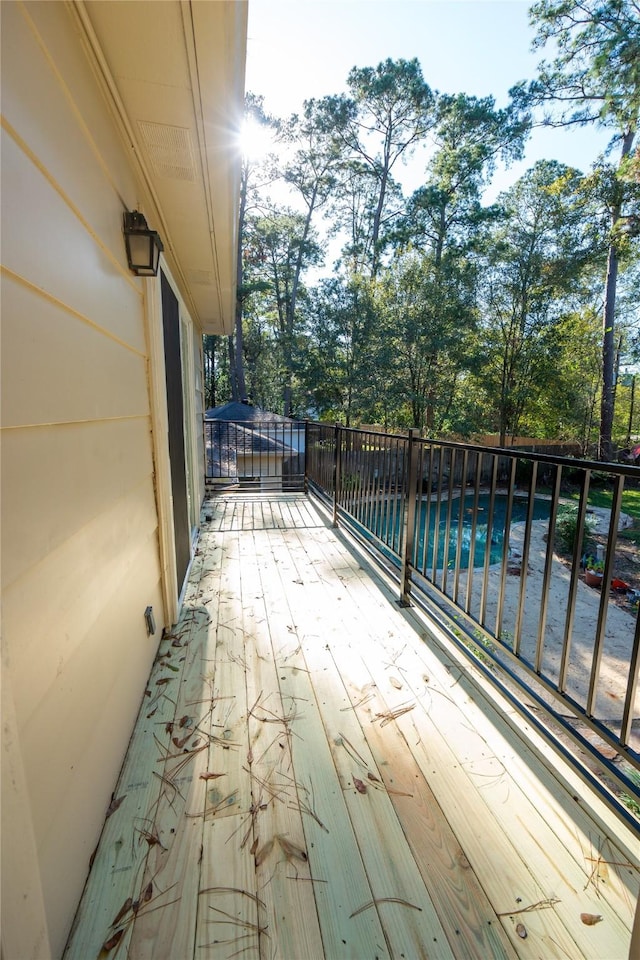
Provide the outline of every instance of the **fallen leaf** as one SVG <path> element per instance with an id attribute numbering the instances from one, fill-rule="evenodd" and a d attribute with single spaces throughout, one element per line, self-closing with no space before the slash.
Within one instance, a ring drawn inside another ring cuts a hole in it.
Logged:
<path id="1" fill-rule="evenodd" d="M 111 951 L 119 942 L 124 932 L 124 928 L 115 932 L 112 937 L 105 941 L 103 945 L 102 950 L 107 951 Z"/>
<path id="2" fill-rule="evenodd" d="M 280 845 L 285 855 L 288 860 L 294 859 L 301 860 L 303 863 L 308 861 L 307 853 L 304 849 L 294 844 L 281 835 L 280 834 L 277 838 Z"/>
<path id="3" fill-rule="evenodd" d="M 255 854 L 258 847 L 259 842 L 259 838 L 257 837 L 256 837 L 250 849 L 250 854 L 253 855 Z"/>
<path id="4" fill-rule="evenodd" d="M 132 903 L 132 899 L 130 896 L 124 903 L 120 910 L 114 919 L 111 925 L 116 926 L 131 909 Z"/>
<path id="5" fill-rule="evenodd" d="M 208 772 L 200 775 L 200 779 L 207 780 L 215 779 L 221 777 L 225 775 L 224 773 L 218 773 Z"/>
<path id="6" fill-rule="evenodd" d="M 274 845 L 274 841 L 275 840 L 271 839 L 264 844 L 260 851 L 257 852 L 255 856 L 255 861 L 256 867 L 261 865 L 269 855 Z"/>
<path id="7" fill-rule="evenodd" d="M 125 799 L 126 795 L 116 799 L 113 795 L 111 801 L 106 814 L 106 818 L 110 817 L 119 807 Z"/>
<path id="8" fill-rule="evenodd" d="M 181 739 L 176 738 L 172 738 L 172 741 L 178 749 L 182 749 L 185 745 L 191 734 L 188 735 Z"/>
<path id="9" fill-rule="evenodd" d="M 169 683 L 173 678 L 166 677 L 160 679 L 156 681 L 156 685 L 161 685 Z"/>
<path id="10" fill-rule="evenodd" d="M 603 916 L 589 913 L 581 913 L 580 918 L 583 924 L 588 925 L 595 925 L 603 920 Z"/>
<path id="11" fill-rule="evenodd" d="M 183 728 L 186 726 L 191 726 L 192 722 L 190 717 L 187 714 L 180 719 L 179 724 L 180 727 Z"/>
<path id="12" fill-rule="evenodd" d="M 354 785 L 358 791 L 362 794 L 366 794 L 367 790 L 366 784 L 361 780 L 354 776 L 353 781 Z"/>
<path id="13" fill-rule="evenodd" d="M 153 889 L 153 885 L 151 880 L 145 889 L 141 899 L 143 903 L 149 902 L 151 900 Z"/>
<path id="14" fill-rule="evenodd" d="M 376 783 L 381 783 L 380 779 L 370 772 L 368 772 L 367 777 L 372 781 Z"/>
<path id="15" fill-rule="evenodd" d="M 528 935 L 525 926 L 521 923 L 516 924 L 516 932 L 521 939 L 526 939 Z"/>
<path id="16" fill-rule="evenodd" d="M 400 690 L 404 687 L 401 681 L 396 678 L 392 676 L 389 679 L 392 686 L 397 689 Z"/>

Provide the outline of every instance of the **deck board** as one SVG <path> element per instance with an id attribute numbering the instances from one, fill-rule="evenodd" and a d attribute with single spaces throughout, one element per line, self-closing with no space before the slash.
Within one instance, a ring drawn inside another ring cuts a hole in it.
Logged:
<path id="1" fill-rule="evenodd" d="M 302 494 L 228 494 L 208 501 L 180 624 L 161 643 L 115 796 L 125 798 L 107 819 L 64 960 L 141 960 L 381 958 L 583 958 L 626 960 L 640 881 L 638 840 L 527 725 L 487 682 L 417 611 L 399 609 L 385 581 L 316 504 Z M 601 915 L 599 924 L 584 925 L 580 913 Z M 114 919 L 130 897 L 131 903 L 115 925 Z"/>

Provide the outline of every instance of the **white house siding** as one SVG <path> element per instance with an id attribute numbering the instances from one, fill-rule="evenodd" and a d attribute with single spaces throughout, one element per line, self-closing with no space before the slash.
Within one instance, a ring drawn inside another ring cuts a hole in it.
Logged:
<path id="1" fill-rule="evenodd" d="M 2 3 L 2 574 L 4 695 L 15 707 L 4 746 L 15 776 L 3 779 L 3 811 L 20 810 L 22 824 L 3 824 L 3 960 L 45 957 L 47 936 L 53 958 L 61 955 L 139 705 L 165 617 L 159 551 L 149 384 L 149 331 L 145 326 L 144 284 L 128 272 L 122 234 L 122 212 L 140 205 L 140 195 L 107 108 L 77 37 L 67 5 L 60 2 Z M 10 899 L 17 870 L 32 857 L 39 872 L 27 901 Z M 148 638 L 143 613 L 152 604 L 158 624 L 155 637 Z"/>

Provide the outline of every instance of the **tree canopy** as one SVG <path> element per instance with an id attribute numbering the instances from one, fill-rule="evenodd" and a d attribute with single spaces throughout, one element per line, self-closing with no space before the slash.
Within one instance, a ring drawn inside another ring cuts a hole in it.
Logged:
<path id="1" fill-rule="evenodd" d="M 221 402 L 229 389 L 242 392 L 257 404 L 294 416 L 417 428 L 426 435 L 471 438 L 493 433 L 506 445 L 516 435 L 578 442 L 583 451 L 609 456 L 639 430 L 632 407 L 632 380 L 620 371 L 640 358 L 638 302 L 640 177 L 635 139 L 638 111 L 638 0 L 540 0 L 530 10 L 537 49 L 552 44 L 552 59 L 542 62 L 536 79 L 514 86 L 509 102 L 498 107 L 492 97 L 440 93 L 428 86 L 418 60 L 385 60 L 373 67 L 353 67 L 342 91 L 306 103 L 288 119 L 267 117 L 260 97 L 249 95 L 246 110 L 277 134 L 278 153 L 243 168 L 236 331 L 226 352 L 207 340 L 207 395 Z M 550 159 L 537 162 L 491 204 L 485 194 L 497 169 L 523 157 L 528 134 L 534 123 L 596 123 L 610 127 L 619 161 L 600 156 L 589 170 L 575 170 Z M 421 185 L 405 194 L 401 163 L 413 152 L 421 159 Z M 334 262 L 327 262 L 328 246 L 341 248 Z"/>

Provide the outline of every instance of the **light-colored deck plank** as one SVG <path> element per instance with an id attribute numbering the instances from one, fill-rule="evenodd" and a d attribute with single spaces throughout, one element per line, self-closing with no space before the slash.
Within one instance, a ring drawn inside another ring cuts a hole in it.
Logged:
<path id="1" fill-rule="evenodd" d="M 342 681 L 327 650 L 330 638 L 339 643 L 344 630 L 340 619 L 327 605 L 321 583 L 313 581 L 303 567 L 288 569 L 288 580 L 305 575 L 304 590 L 288 592 L 302 651 L 288 661 L 298 681 L 304 672 L 310 678 L 324 727 L 324 735 L 330 747 L 360 851 L 385 935 L 392 956 L 421 956 L 425 954 L 444 957 L 452 956 L 445 933 L 406 840 L 389 794 L 375 786 L 382 784 L 382 775 L 373 758 L 367 738 L 350 706 Z M 282 563 L 278 568 L 282 577 L 284 572 Z M 298 659 L 302 669 L 295 672 Z M 317 610 L 327 612 L 318 618 Z M 391 859 L 388 854 L 389 849 L 395 852 Z"/>
<path id="2" fill-rule="evenodd" d="M 313 690 L 304 668 L 290 663 L 300 644 L 297 632 L 281 589 L 277 566 L 287 558 L 273 555 L 270 537 L 281 538 L 281 533 L 267 531 L 262 541 L 266 550 L 255 548 L 260 558 L 260 575 L 267 607 L 274 662 L 280 669 L 276 672 L 287 679 L 280 681 L 288 691 L 283 700 L 296 715 L 290 745 L 294 767 L 292 771 L 300 795 L 297 803 L 314 811 L 318 820 L 308 814 L 304 817 L 303 825 L 315 899 L 317 903 L 325 955 L 336 959 L 361 956 L 381 959 L 388 956 L 383 932 L 375 910 L 351 916 L 361 904 L 371 902 L 372 894 L 355 836 L 346 813 L 341 785 L 333 764 L 331 754 L 315 704 Z"/>
<path id="3" fill-rule="evenodd" d="M 334 652 L 345 647 L 345 632 L 354 644 L 363 629 L 362 622 L 351 619 L 352 608 L 348 606 L 339 623 L 328 624 L 321 618 L 322 636 L 311 637 L 303 646 L 317 694 L 326 708 L 324 712 L 328 742 L 341 744 L 333 750 L 342 760 L 345 771 L 351 770 L 367 787 L 367 795 L 378 798 L 381 790 L 391 805 L 398 825 L 402 828 L 408 842 L 405 853 L 414 855 L 409 870 L 416 869 L 421 873 L 421 885 L 425 886 L 437 907 L 438 914 L 448 917 L 447 930 L 455 930 L 454 950 L 468 958 L 494 958 L 515 956 L 458 842 L 418 767 L 393 726 L 386 732 L 376 723 L 367 722 L 365 734 L 359 721 L 356 703 L 371 694 L 367 689 L 369 678 L 364 665 L 354 671 L 355 659 L 348 653 L 339 666 Z M 331 598 L 319 576 L 312 585 L 309 578 L 315 574 L 315 565 L 309 564 L 302 540 L 298 536 L 298 544 L 291 549 L 301 576 L 306 569 L 305 593 L 310 592 L 315 601 L 311 606 L 316 610 L 331 610 Z M 432 942 L 447 939 L 439 921 L 430 922 L 426 911 L 419 924 L 423 942 L 428 929 Z M 379 846 L 383 854 L 388 844 L 397 850 L 403 842 L 394 836 L 392 820 L 387 820 L 386 841 Z M 345 682 L 355 699 L 350 701 Z M 321 687 L 318 678 L 326 677 Z"/>
<path id="4" fill-rule="evenodd" d="M 399 609 L 388 586 L 311 499 L 293 494 L 262 496 L 248 493 L 216 498 L 204 506 L 213 519 L 204 524 L 176 637 L 162 642 L 115 796 L 127 795 L 106 823 L 65 960 L 92 960 L 118 928 L 123 938 L 103 959 L 232 960 L 316 960 L 353 957 L 566 958 L 626 960 L 639 881 L 637 840 L 555 755 L 485 680 L 416 611 Z M 114 927 L 112 922 L 126 898 L 144 900 Z M 581 911 L 604 917 L 592 927 L 580 922 Z M 391 720 L 391 710 L 412 708 Z"/>
<path id="5" fill-rule="evenodd" d="M 258 896 L 265 905 L 260 914 L 267 933 L 261 944 L 261 954 L 265 959 L 312 956 L 322 954 L 322 942 L 307 853 L 301 813 L 296 800 L 296 787 L 291 755 L 291 739 L 297 736 L 295 714 L 282 700 L 276 667 L 274 662 L 264 597 L 259 578 L 255 533 L 245 538 L 248 548 L 242 554 L 244 626 L 250 757 L 248 764 L 251 775 L 254 818 L 252 835 Z"/>

